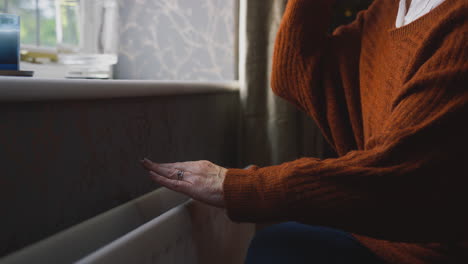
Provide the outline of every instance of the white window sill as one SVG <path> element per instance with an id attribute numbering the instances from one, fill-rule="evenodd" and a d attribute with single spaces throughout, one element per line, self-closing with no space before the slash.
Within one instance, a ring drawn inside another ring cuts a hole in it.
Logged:
<path id="1" fill-rule="evenodd" d="M 115 80 L 84 80 L 62 79 L 31 78 L 19 77 L 0 77 L 0 102 L 37 101 L 64 100 L 101 99 L 132 97 L 180 95 L 216 93 L 225 93 L 236 92 L 240 89 L 238 81 L 224 82 L 206 82 L 184 81 L 159 81 Z"/>

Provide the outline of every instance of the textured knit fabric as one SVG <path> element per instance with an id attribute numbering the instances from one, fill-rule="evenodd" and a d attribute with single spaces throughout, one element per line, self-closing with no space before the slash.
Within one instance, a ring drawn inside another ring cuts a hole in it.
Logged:
<path id="1" fill-rule="evenodd" d="M 402 26 L 406 25 L 414 21 L 420 17 L 428 13 L 442 3 L 445 0 L 400 0 L 399 8 L 396 21 L 396 27 L 398 28 Z M 408 1 L 410 1 L 410 5 L 408 9 L 407 7 Z"/>
<path id="2" fill-rule="evenodd" d="M 365 11 L 361 12 L 352 24 L 338 28 L 331 36 L 327 34 L 332 8 L 332 0 L 290 0 L 277 37 L 272 78 L 272 87 L 276 94 L 291 102 L 314 118 L 326 138 L 339 154 L 339 158 L 323 160 L 315 158 L 305 158 L 275 166 L 245 170 L 229 168 L 224 183 L 224 194 L 228 214 L 234 221 L 261 222 L 291 220 L 309 224 L 327 226 L 351 232 L 366 246 L 389 263 L 468 263 L 468 79 L 467 17 L 468 5 L 467 0 L 447 0 L 429 13 L 410 24 L 400 28 L 395 28 L 395 20 L 398 10 L 399 0 L 377 0 Z"/>

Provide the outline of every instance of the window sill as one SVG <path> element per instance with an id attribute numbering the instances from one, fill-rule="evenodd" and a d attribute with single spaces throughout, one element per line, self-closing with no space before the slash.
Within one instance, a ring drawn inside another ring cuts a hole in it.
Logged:
<path id="1" fill-rule="evenodd" d="M 104 99 L 132 97 L 162 96 L 181 95 L 237 92 L 239 89 L 239 85 L 238 81 L 222 82 L 175 81 L 118 80 L 83 80 L 61 79 L 26 78 L 20 77 L 0 77 L 0 102 L 34 101 L 67 100 Z"/>

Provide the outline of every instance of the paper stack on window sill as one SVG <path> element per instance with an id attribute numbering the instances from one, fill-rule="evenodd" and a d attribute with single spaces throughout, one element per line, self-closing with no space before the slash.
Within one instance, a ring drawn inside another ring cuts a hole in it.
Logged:
<path id="1" fill-rule="evenodd" d="M 21 62 L 20 65 L 21 70 L 30 71 L 34 71 L 34 77 L 39 78 L 64 79 L 67 73 L 67 68 L 63 65 L 55 63 L 43 63 L 39 64 L 26 62 Z"/>

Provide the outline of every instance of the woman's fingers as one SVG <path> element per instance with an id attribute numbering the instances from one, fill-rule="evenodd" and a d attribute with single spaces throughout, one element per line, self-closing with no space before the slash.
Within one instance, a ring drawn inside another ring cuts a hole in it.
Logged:
<path id="1" fill-rule="evenodd" d="M 188 164 L 188 162 L 168 163 L 155 163 L 150 160 L 146 158 L 144 158 L 141 162 L 146 168 L 151 170 L 155 170 L 159 168 L 170 169 L 174 169 L 187 170 Z"/>
<path id="2" fill-rule="evenodd" d="M 190 184 L 193 183 L 189 180 L 192 175 L 192 173 L 191 172 L 178 169 L 177 168 L 165 167 L 160 166 L 160 164 L 155 163 L 145 158 L 141 162 L 142 164 L 150 173 L 153 172 L 153 174 L 164 177 L 170 180 L 173 180 L 185 182 Z M 181 171 L 182 175 L 178 175 Z"/>
<path id="3" fill-rule="evenodd" d="M 146 158 L 141 161 L 144 167 L 149 170 L 153 171 L 162 176 L 172 179 L 178 179 L 178 172 L 183 171 L 185 177 L 189 176 L 190 172 L 189 168 L 186 163 L 171 163 L 161 164 L 155 163 Z"/>
<path id="4" fill-rule="evenodd" d="M 150 160 L 146 158 L 145 158 L 139 162 L 141 162 L 141 163 L 146 169 L 151 170 L 154 168 L 155 164 Z"/>
<path id="5" fill-rule="evenodd" d="M 150 175 L 153 180 L 159 184 L 172 190 L 185 193 L 189 190 L 188 187 L 190 187 L 190 183 L 189 183 L 185 181 L 173 180 L 158 174 L 152 171 L 149 171 Z"/>
<path id="6" fill-rule="evenodd" d="M 161 167 L 168 168 L 175 168 L 188 171 L 193 171 L 194 168 L 197 162 L 195 161 L 186 161 L 188 162 L 184 162 L 166 163 L 161 163 L 157 164 Z"/>
<path id="7" fill-rule="evenodd" d="M 177 162 L 175 163 L 160 163 L 159 165 L 162 167 L 170 168 L 174 168 L 176 167 L 178 168 L 185 169 L 186 166 L 188 162 Z"/>
<path id="8" fill-rule="evenodd" d="M 153 165 L 151 169 L 153 171 L 160 175 L 164 176 L 171 179 L 177 179 L 177 174 L 179 170 L 174 168 L 167 167 L 163 167 L 158 164 L 154 164 L 153 162 Z"/>
<path id="9" fill-rule="evenodd" d="M 164 167 L 159 164 L 153 162 L 146 158 L 141 161 L 143 166 L 147 169 L 151 171 L 153 171 L 160 175 L 164 176 L 168 178 L 175 178 L 177 171 L 178 170 L 173 167 L 164 166 L 166 167 Z"/>

